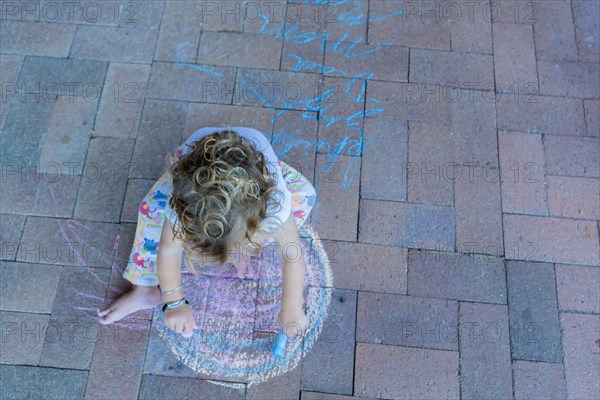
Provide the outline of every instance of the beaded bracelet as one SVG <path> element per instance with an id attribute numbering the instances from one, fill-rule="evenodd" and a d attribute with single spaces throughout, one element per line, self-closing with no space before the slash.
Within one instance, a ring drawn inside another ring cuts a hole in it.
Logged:
<path id="1" fill-rule="evenodd" d="M 189 304 L 188 300 L 184 298 L 181 298 L 183 299 L 168 302 L 163 305 L 162 309 L 163 313 L 167 308 L 172 309 L 176 308 L 184 304 Z"/>

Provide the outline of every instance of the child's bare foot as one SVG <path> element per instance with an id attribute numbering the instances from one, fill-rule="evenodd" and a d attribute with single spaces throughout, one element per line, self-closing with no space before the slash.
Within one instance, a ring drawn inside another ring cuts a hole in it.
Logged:
<path id="1" fill-rule="evenodd" d="M 111 304 L 97 311 L 98 316 L 100 316 L 99 322 L 104 325 L 112 323 L 121 319 L 130 314 L 139 310 L 153 308 L 162 303 L 162 298 L 157 286 L 144 286 L 134 285 L 130 291 L 116 300 Z"/>

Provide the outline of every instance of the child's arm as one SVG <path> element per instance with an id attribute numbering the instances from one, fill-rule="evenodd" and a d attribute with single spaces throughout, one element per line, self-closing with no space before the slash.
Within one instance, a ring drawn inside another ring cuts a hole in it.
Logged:
<path id="1" fill-rule="evenodd" d="M 181 260 L 183 251 L 183 247 L 180 240 L 174 238 L 169 220 L 167 219 L 164 224 L 162 229 L 157 261 L 157 268 L 161 292 L 163 292 L 177 288 L 182 284 L 181 265 Z M 185 337 L 192 337 L 193 330 L 197 328 L 191 308 L 188 303 L 173 309 L 165 309 L 164 314 L 165 324 L 172 330 L 183 335 Z M 185 295 L 183 287 L 175 292 L 163 296 L 163 303 L 176 300 L 182 299 Z"/>
<path id="2" fill-rule="evenodd" d="M 276 242 L 276 247 L 281 259 L 282 275 L 282 291 L 281 306 L 278 321 L 282 328 L 285 329 L 292 326 L 304 330 L 308 324 L 308 320 L 302 309 L 303 303 L 303 293 L 305 274 L 305 262 L 297 227 L 292 212 L 287 219 L 280 227 L 273 229 L 272 234 Z M 294 329 L 289 328 L 287 334 L 295 334 Z"/>
<path id="3" fill-rule="evenodd" d="M 180 240 L 173 238 L 171 222 L 167 218 L 164 223 L 158 248 L 157 269 L 161 292 L 163 292 L 174 289 L 181 285 L 182 281 L 181 272 L 181 260 L 183 251 L 183 247 Z M 163 296 L 163 302 L 166 302 L 181 299 L 184 295 L 183 288 L 175 292 Z"/>

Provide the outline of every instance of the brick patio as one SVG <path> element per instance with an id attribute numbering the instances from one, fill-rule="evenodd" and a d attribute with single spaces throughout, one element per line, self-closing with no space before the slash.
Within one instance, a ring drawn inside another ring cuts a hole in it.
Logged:
<path id="1" fill-rule="evenodd" d="M 2 399 L 434 399 L 595 399 L 600 391 L 600 5 L 596 0 L 472 1 L 328 0 L 259 0 L 1 1 L 0 98 L 1 214 L 0 389 Z M 138 203 L 165 167 L 165 157 L 197 128 L 216 125 L 252 126 L 267 134 L 280 158 L 296 167 L 316 185 L 318 201 L 310 220 L 330 256 L 335 288 L 322 337 L 294 370 L 260 385 L 221 386 L 209 381 L 228 378 L 200 376 L 177 360 L 151 327 L 152 311 L 142 311 L 112 326 L 99 325 L 94 311 L 128 288 L 121 276 L 133 239 Z"/>

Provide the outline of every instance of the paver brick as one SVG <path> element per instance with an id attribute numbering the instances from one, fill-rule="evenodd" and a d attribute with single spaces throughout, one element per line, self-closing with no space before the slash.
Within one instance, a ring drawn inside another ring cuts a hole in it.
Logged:
<path id="1" fill-rule="evenodd" d="M 494 40 L 494 60 L 496 84 L 498 91 L 507 91 L 515 87 L 518 89 L 530 88 L 537 93 L 538 89 L 535 48 L 534 43 L 534 35 L 532 26 L 527 24 L 500 24 L 496 23 L 492 25 Z"/>
<path id="2" fill-rule="evenodd" d="M 515 399 L 531 399 L 535 398 L 544 399 L 562 399 L 566 397 L 563 364 L 558 364 L 537 362 L 521 361 L 514 361 L 513 366 L 514 383 Z"/>
<path id="3" fill-rule="evenodd" d="M 75 31 L 75 25 L 40 22 L 4 21 L 0 26 L 0 35 L 3 37 L 9 37 L 13 39 L 8 41 L 3 41 L 0 52 L 5 53 L 58 57 L 68 57 Z"/>
<path id="4" fill-rule="evenodd" d="M 600 316 L 596 315 L 590 315 L 561 313 L 560 317 L 563 336 L 563 346 L 565 355 L 564 360 L 567 394 L 567 398 L 580 399 L 589 398 L 593 398 L 600 388 L 600 383 L 597 378 L 600 374 L 600 367 L 598 361 L 598 331 L 600 328 Z"/>
<path id="5" fill-rule="evenodd" d="M 408 257 L 408 294 L 414 296 L 433 297 L 478 302 L 506 304 L 506 290 L 505 267 L 502 258 L 477 254 L 472 254 L 423 250 L 409 250 Z M 475 253 L 485 251 L 484 249 L 473 249 Z"/>
<path id="6" fill-rule="evenodd" d="M 573 17 L 575 25 L 575 34 L 579 56 L 579 60 L 589 62 L 597 62 L 600 55 L 600 36 L 599 32 L 600 24 L 600 7 L 596 2 L 585 0 L 581 1 L 577 0 L 572 0 Z"/>
<path id="7" fill-rule="evenodd" d="M 218 32 L 204 31 L 201 36 L 196 63 L 204 65 L 217 65 L 239 67 L 278 69 L 280 63 L 282 40 L 268 35 L 230 32 Z M 246 50 L 249 43 L 252 43 L 253 51 L 248 53 Z"/>
<path id="8" fill-rule="evenodd" d="M 530 95 L 503 94 L 496 104 L 498 119 L 498 128 L 533 133 L 546 133 L 564 135 L 581 135 L 586 133 L 582 99 Z"/>
<path id="9" fill-rule="evenodd" d="M 318 339 L 304 356 L 302 363 L 301 380 L 301 390 L 320 391 L 326 391 L 339 394 L 352 394 L 355 357 L 354 358 L 355 338 L 357 293 L 353 291 L 334 289 L 331 294 L 331 301 L 327 319 Z M 332 289 L 309 288 L 309 290 L 330 290 Z"/>
<path id="10" fill-rule="evenodd" d="M 238 399 L 244 399 L 244 393 L 245 385 L 242 384 L 238 387 L 231 387 L 215 384 L 206 380 L 163 376 L 159 375 L 143 375 L 139 394 L 139 398 L 145 400 L 149 400 L 157 398 L 194 398 L 200 393 L 208 398 L 229 399 L 227 400 Z"/>
<path id="11" fill-rule="evenodd" d="M 20 366 L 0 365 L 0 373 L 3 389 L 3 395 L 8 399 L 26 398 L 28 397 L 33 398 L 37 397 L 42 393 L 49 398 L 64 399 L 73 398 L 71 399 L 83 398 L 85 391 L 85 387 L 88 373 L 86 371 L 64 370 L 52 368 L 46 368 L 26 366 Z"/>
<path id="12" fill-rule="evenodd" d="M 22 215 L 1 214 L 3 225 L 0 231 L 0 259 L 5 260 L 14 260 L 17 253 L 18 247 L 26 217 Z"/>
<path id="13" fill-rule="evenodd" d="M 22 312 L 41 313 L 50 313 L 58 285 L 61 270 L 61 266 L 47 265 L 41 265 L 26 263 L 18 263 L 0 262 L 0 268 L 2 279 L 2 285 L 0 297 L 1 310 Z M 27 280 L 22 279 L 26 276 Z M 4 222 L 4 216 L 2 216 Z"/>
<path id="14" fill-rule="evenodd" d="M 540 83 L 540 94 L 560 96 L 590 98 L 596 98 L 600 97 L 600 63 L 565 62 L 545 61 L 540 60 L 538 63 L 538 68 Z"/>
<path id="15" fill-rule="evenodd" d="M 562 358 L 561 337 L 555 283 L 556 279 L 553 265 L 544 263 L 531 263 L 508 261 L 507 266 L 507 278 L 509 317 L 511 328 L 511 341 L 512 359 L 560 363 Z"/>
<path id="16" fill-rule="evenodd" d="M 369 397 L 387 399 L 405 398 L 416 399 L 427 399 L 438 398 L 459 399 L 459 386 L 458 377 L 459 361 L 458 352 L 451 351 L 413 348 L 408 347 L 361 343 L 357 343 L 356 352 L 356 360 L 355 393 L 360 397 Z M 404 367 L 410 364 L 410 368 Z"/>
<path id="17" fill-rule="evenodd" d="M 2 352 L 0 352 L 0 362 L 3 364 L 21 364 L 38 365 L 43 344 L 43 333 L 50 317 L 45 314 L 23 313 L 4 311 L 0 311 L 0 319 L 3 329 L 3 337 Z"/>
<path id="18" fill-rule="evenodd" d="M 357 321 L 357 341 L 361 342 L 381 344 L 458 351 L 458 305 L 456 301 L 441 299 L 430 299 L 418 297 L 376 293 L 360 292 L 358 298 Z"/>
<path id="19" fill-rule="evenodd" d="M 556 273 L 557 293 L 560 310 L 594 313 L 600 313 L 600 270 L 595 267 L 576 266 L 572 265 L 557 264 L 555 267 Z"/>
<path id="20" fill-rule="evenodd" d="M 406 294 L 407 278 L 407 250 L 401 248 L 367 244 L 325 240 L 321 244 L 327 253 L 334 276 L 334 287 L 343 289 L 361 290 L 386 293 Z"/>
<path id="21" fill-rule="evenodd" d="M 475 303 L 460 303 L 459 308 L 460 340 L 459 344 L 460 362 L 461 398 L 468 399 L 495 398 L 510 398 L 512 394 L 512 385 L 508 313 L 507 306 Z"/>
<path id="22" fill-rule="evenodd" d="M 139 120 L 144 102 L 146 87 L 150 72 L 150 65 L 142 65 L 111 63 L 108 69 L 106 80 L 95 123 L 95 136 L 104 136 L 122 138 L 136 138 Z"/>
<path id="23" fill-rule="evenodd" d="M 128 27 L 108 27 L 79 25 L 76 30 L 70 56 L 77 58 L 86 58 L 104 60 L 128 62 L 141 62 L 148 63 L 152 61 L 156 42 L 157 41 L 158 31 L 149 29 Z"/>
<path id="24" fill-rule="evenodd" d="M 364 131 L 364 140 L 362 154 L 361 185 L 360 189 L 361 199 L 371 199 L 397 201 L 405 201 L 407 197 L 407 173 L 408 139 L 407 122 L 400 120 L 391 120 L 380 118 L 370 118 L 365 120 Z"/>
<path id="25" fill-rule="evenodd" d="M 600 261 L 598 257 L 600 250 L 598 228 L 597 224 L 592 221 L 508 214 L 504 214 L 503 219 L 504 225 L 504 239 L 507 259 L 589 265 L 598 265 Z"/>
<path id="26" fill-rule="evenodd" d="M 549 135 L 544 137 L 544 144 L 546 159 L 546 169 L 548 174 L 589 177 L 600 177 L 600 156 L 598 150 L 600 147 L 600 138 L 584 137 L 553 136 Z"/>
<path id="27" fill-rule="evenodd" d="M 584 105 L 586 117 L 587 129 L 587 134 L 591 136 L 600 136 L 600 100 L 596 100 L 586 99 L 584 101 Z"/>
<path id="28" fill-rule="evenodd" d="M 374 243 L 393 246 L 430 249 L 435 250 L 446 245 L 454 249 L 455 225 L 454 210 L 450 207 L 433 205 L 367 200 L 360 200 L 359 241 L 365 243 Z"/>
<path id="29" fill-rule="evenodd" d="M 0 99 L 0 129 L 3 128 L 9 108 L 10 103 L 17 89 L 16 85 L 23 61 L 23 57 L 15 55 L 0 55 L 0 67 L 3 72 L 0 84 L 2 85 L 2 95 Z"/>
<path id="30" fill-rule="evenodd" d="M 548 199 L 551 216 L 566 217 L 578 219 L 587 219 L 600 220 L 600 179 L 560 176 L 548 176 Z"/>
<path id="31" fill-rule="evenodd" d="M 502 212 L 542 215 L 548 215 L 548 208 L 546 204 L 546 185 L 544 152 L 541 135 L 517 132 L 498 131 L 498 139 L 500 162 L 500 172 L 502 196 Z"/>
<path id="32" fill-rule="evenodd" d="M 537 59 L 573 61 L 577 61 L 577 47 L 570 2 L 565 0 L 545 2 L 536 3 L 534 31 L 536 48 Z"/>

